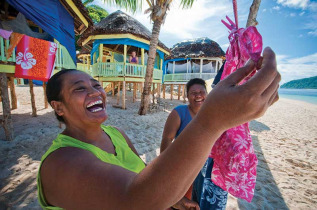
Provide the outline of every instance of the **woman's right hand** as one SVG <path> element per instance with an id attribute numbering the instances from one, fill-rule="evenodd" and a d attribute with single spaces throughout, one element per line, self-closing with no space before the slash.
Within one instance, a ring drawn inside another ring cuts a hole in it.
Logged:
<path id="1" fill-rule="evenodd" d="M 256 65 L 251 59 L 245 66 L 239 69 L 220 82 L 218 84 L 209 94 L 197 117 L 202 122 L 202 126 L 208 126 L 217 127 L 218 131 L 222 132 L 228 129 L 259 117 L 263 115 L 269 106 L 278 100 L 278 90 L 281 77 L 277 70 L 275 54 L 268 46 L 263 53 L 263 60 L 260 68 L 256 74 L 244 84 L 240 85 L 238 84 L 245 78 L 255 69 Z M 216 119 L 218 125 L 214 125 L 214 121 L 209 123 L 210 119 Z"/>

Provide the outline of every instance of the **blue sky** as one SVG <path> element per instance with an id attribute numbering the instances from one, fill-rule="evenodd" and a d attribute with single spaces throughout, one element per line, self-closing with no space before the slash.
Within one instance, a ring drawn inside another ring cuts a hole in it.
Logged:
<path id="1" fill-rule="evenodd" d="M 263 38 L 264 46 L 270 46 L 275 52 L 277 56 L 278 68 L 282 75 L 282 84 L 288 81 L 317 75 L 317 0 L 262 0 L 257 19 L 259 23 L 257 27 Z M 171 47 L 176 43 L 184 40 L 202 37 L 207 37 L 215 41 L 226 51 L 229 44 L 228 39 L 228 31 L 225 26 L 221 23 L 221 19 L 225 19 L 226 14 L 233 19 L 232 0 L 196 0 L 191 9 L 182 10 L 179 6 L 180 0 L 174 0 L 165 22 L 161 29 L 160 39 L 166 46 Z M 237 0 L 238 4 L 239 27 L 245 27 L 252 0 Z M 133 14 L 128 11 L 122 10 L 135 18 L 151 30 L 152 26 L 148 15 L 143 12 L 147 7 L 146 1 L 144 1 L 143 10 Z M 95 0 L 95 3 L 103 7 L 110 13 L 119 9 L 119 8 L 103 4 L 101 0 Z"/>

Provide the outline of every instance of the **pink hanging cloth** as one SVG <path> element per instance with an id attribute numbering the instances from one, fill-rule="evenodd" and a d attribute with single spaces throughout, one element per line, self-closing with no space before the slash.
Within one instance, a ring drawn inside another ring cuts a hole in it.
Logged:
<path id="1" fill-rule="evenodd" d="M 224 132 L 216 142 L 212 149 L 209 157 L 213 158 L 214 162 L 212 173 L 212 182 L 234 196 L 245 200 L 251 202 L 254 195 L 254 191 L 256 182 L 256 169 L 258 161 L 254 150 L 249 128 L 249 123 L 246 123 L 230 129 Z M 245 64 L 250 58 L 256 62 L 261 58 L 262 46 L 262 38 L 255 26 L 251 26 L 245 29 L 243 28 L 238 28 L 237 9 L 236 0 L 233 0 L 235 19 L 235 24 L 230 18 L 226 16 L 229 24 L 222 20 L 222 21 L 230 31 L 229 37 L 230 45 L 226 53 L 226 61 L 223 73 L 220 80 L 222 80 L 239 68 L 244 66 Z M 256 72 L 254 71 L 248 78 L 241 82 L 241 84 L 247 81 Z"/>

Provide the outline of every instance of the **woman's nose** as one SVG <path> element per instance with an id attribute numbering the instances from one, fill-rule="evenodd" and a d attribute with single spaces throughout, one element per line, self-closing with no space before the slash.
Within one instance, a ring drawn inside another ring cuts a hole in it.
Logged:
<path id="1" fill-rule="evenodd" d="M 92 87 L 91 87 L 88 94 L 90 97 L 93 97 L 101 95 L 100 91 Z"/>

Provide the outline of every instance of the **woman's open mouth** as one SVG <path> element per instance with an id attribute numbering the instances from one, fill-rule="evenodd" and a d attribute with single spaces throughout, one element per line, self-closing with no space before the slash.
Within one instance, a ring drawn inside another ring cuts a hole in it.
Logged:
<path id="1" fill-rule="evenodd" d="M 89 103 L 86 107 L 87 110 L 93 113 L 98 112 L 104 110 L 104 106 L 102 100 L 97 100 L 99 101 L 94 101 Z"/>

